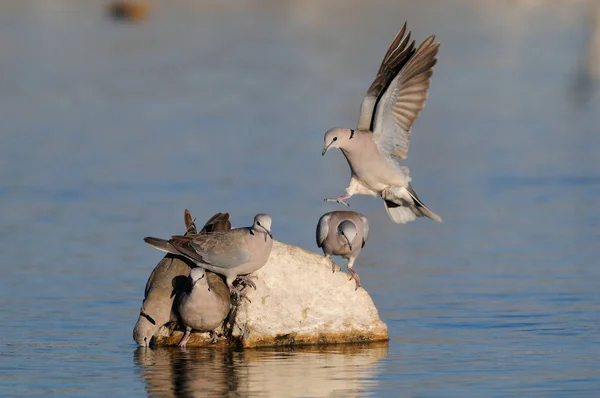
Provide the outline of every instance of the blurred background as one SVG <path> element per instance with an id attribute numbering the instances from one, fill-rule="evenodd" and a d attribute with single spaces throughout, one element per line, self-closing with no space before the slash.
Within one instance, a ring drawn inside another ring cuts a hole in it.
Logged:
<path id="1" fill-rule="evenodd" d="M 156 1 L 117 4 L 102 0 L 0 0 L 0 309 L 0 395 L 155 396 L 574 396 L 593 395 L 600 390 L 600 294 L 599 290 L 600 98 L 596 89 L 600 75 L 600 6 L 592 1 L 444 0 Z M 200 224 L 215 212 L 231 212 L 234 226 L 247 226 L 258 211 L 271 214 L 275 238 L 318 253 L 313 233 L 320 214 L 341 207 L 322 200 L 345 192 L 350 173 L 343 155 L 336 150 L 321 158 L 323 133 L 332 126 L 355 127 L 361 101 L 390 43 L 405 20 L 418 43 L 433 33 L 442 44 L 427 104 L 414 126 L 408 160 L 415 189 L 426 204 L 445 219 L 442 225 L 424 219 L 398 226 L 389 221 L 380 199 L 352 197 L 350 206 L 370 218 L 372 235 L 355 266 L 390 330 L 390 344 L 269 351 L 223 352 L 212 350 L 138 350 L 131 337 L 148 275 L 163 255 L 144 243 L 142 237 L 183 233 L 183 209 L 189 208 Z"/>

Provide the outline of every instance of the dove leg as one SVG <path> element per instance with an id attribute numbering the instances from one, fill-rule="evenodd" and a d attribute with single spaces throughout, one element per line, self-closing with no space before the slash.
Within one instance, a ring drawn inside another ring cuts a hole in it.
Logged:
<path id="1" fill-rule="evenodd" d="M 243 299 L 247 299 L 250 304 L 252 302 L 251 301 L 243 290 L 239 290 L 234 287 L 231 291 L 233 297 L 232 298 L 232 305 L 237 306 L 241 305 Z"/>
<path id="2" fill-rule="evenodd" d="M 350 280 L 354 279 L 356 283 L 356 287 L 355 290 L 362 286 L 360 279 L 360 278 L 357 272 L 353 270 L 353 266 L 355 258 L 351 258 L 348 263 L 348 269 L 351 274 Z"/>
<path id="3" fill-rule="evenodd" d="M 210 332 L 210 342 L 211 344 L 215 344 L 217 342 L 218 338 L 216 331 L 212 330 Z"/>
<path id="4" fill-rule="evenodd" d="M 381 198 L 384 200 L 394 201 L 395 197 L 391 191 L 387 188 L 383 190 L 382 190 L 380 194 Z"/>
<path id="5" fill-rule="evenodd" d="M 331 255 L 330 254 L 326 254 L 325 257 L 331 261 L 332 265 L 332 273 L 335 273 L 336 267 L 337 266 L 335 262 L 331 259 Z"/>
<path id="6" fill-rule="evenodd" d="M 325 199 L 325 201 L 330 202 L 334 202 L 342 204 L 348 207 L 350 206 L 345 202 L 345 200 L 350 198 L 353 195 L 347 194 L 335 198 L 329 198 Z"/>
<path id="7" fill-rule="evenodd" d="M 352 275 L 350 279 L 354 279 L 356 283 L 356 287 L 355 290 L 362 286 L 360 279 L 360 278 L 357 272 L 350 268 L 349 271 L 350 271 Z"/>
<path id="8" fill-rule="evenodd" d="M 186 326 L 186 331 L 182 339 L 178 345 L 179 347 L 184 348 L 185 348 L 188 341 L 190 337 L 191 332 L 191 328 Z"/>

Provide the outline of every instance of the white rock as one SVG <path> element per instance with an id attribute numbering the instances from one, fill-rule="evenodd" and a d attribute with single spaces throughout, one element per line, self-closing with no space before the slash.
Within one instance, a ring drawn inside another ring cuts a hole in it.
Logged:
<path id="1" fill-rule="evenodd" d="M 254 273 L 257 290 L 247 289 L 251 303 L 245 301 L 238 310 L 233 335 L 242 338 L 243 347 L 266 346 L 295 343 L 315 343 L 363 341 L 379 341 L 388 339 L 387 326 L 380 320 L 377 309 L 367 291 L 362 288 L 355 290 L 355 281 L 349 281 L 349 274 L 338 270 L 332 273 L 332 262 L 323 256 L 307 251 L 295 246 L 275 242 L 267 265 Z"/>

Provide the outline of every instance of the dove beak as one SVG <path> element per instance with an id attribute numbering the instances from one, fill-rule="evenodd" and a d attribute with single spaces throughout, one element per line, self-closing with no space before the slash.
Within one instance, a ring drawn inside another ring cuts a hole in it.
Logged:
<path id="1" fill-rule="evenodd" d="M 271 231 L 266 228 L 262 225 L 260 225 L 260 227 L 265 233 L 265 242 L 267 239 L 266 235 L 268 235 L 272 240 L 273 238 Z"/>
<path id="2" fill-rule="evenodd" d="M 322 152 L 322 156 L 324 156 L 328 150 L 331 144 L 331 143 L 325 147 Z"/>

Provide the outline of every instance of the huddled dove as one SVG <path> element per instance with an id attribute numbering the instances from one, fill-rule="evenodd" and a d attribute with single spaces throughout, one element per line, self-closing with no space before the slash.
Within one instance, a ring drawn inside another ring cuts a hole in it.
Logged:
<path id="1" fill-rule="evenodd" d="M 220 276 L 211 272 L 206 272 L 201 266 L 192 268 L 185 287 L 179 298 L 178 309 L 180 318 L 186 328 L 185 334 L 179 344 L 180 347 L 185 347 L 190 337 L 191 330 L 203 332 L 210 332 L 211 338 L 211 342 L 216 342 L 217 336 L 215 329 L 223 322 L 230 310 L 230 292 L 226 284 Z"/>
<path id="2" fill-rule="evenodd" d="M 174 300 L 177 294 L 182 291 L 185 282 L 190 272 L 190 267 L 195 265 L 180 255 L 167 254 L 153 270 L 147 281 L 143 301 L 138 320 L 133 331 L 133 338 L 138 345 L 147 347 L 151 344 L 152 338 L 161 326 L 177 319 L 176 310 L 173 305 Z M 217 213 L 207 221 L 201 233 L 220 231 L 231 229 L 230 217 L 228 213 Z M 187 234 L 197 234 L 196 227 L 189 211 L 185 209 L 184 216 Z"/>

